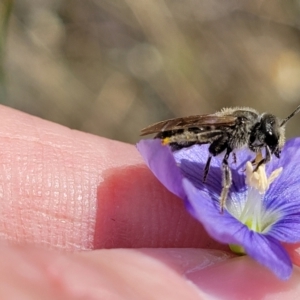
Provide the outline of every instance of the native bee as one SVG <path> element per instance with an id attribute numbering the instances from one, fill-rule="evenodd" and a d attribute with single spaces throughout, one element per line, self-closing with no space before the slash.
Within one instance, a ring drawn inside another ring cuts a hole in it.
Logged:
<path id="1" fill-rule="evenodd" d="M 285 125 L 294 115 L 300 111 L 300 104 L 288 117 L 282 120 L 270 113 L 264 113 L 260 114 L 254 109 L 246 107 L 225 108 L 220 111 L 213 114 L 191 116 L 166 120 L 151 125 L 141 130 L 141 136 L 152 134 L 156 134 L 155 138 L 161 139 L 163 144 L 171 147 L 172 151 L 176 151 L 197 144 L 209 144 L 209 155 L 204 169 L 203 182 L 205 182 L 209 169 L 212 157 L 220 154 L 224 154 L 222 162 L 222 191 L 220 197 L 221 212 L 223 210 L 232 181 L 231 171 L 228 162 L 229 157 L 231 153 L 235 156 L 235 151 L 244 147 L 247 147 L 256 154 L 261 153 L 265 148 L 265 156 L 260 161 L 254 160 L 251 162 L 255 165 L 254 172 L 262 165 L 269 162 L 273 154 L 280 159 L 280 153 L 285 141 Z"/>

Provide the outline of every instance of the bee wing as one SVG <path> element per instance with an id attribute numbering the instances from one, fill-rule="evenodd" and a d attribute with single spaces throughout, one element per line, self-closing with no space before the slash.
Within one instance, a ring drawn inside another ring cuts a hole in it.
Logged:
<path id="1" fill-rule="evenodd" d="M 199 128 L 207 126 L 214 126 L 215 128 L 225 126 L 230 126 L 235 124 L 236 117 L 231 115 L 221 116 L 210 114 L 207 115 L 197 115 L 180 118 L 176 118 L 163 121 L 153 124 L 141 130 L 141 136 L 147 135 L 149 134 L 162 132 L 176 130 L 191 128 Z"/>

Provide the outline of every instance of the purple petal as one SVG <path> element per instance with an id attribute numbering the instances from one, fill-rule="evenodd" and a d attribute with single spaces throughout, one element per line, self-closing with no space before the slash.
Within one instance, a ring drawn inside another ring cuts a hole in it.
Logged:
<path id="1" fill-rule="evenodd" d="M 287 142 L 282 152 L 280 160 L 271 161 L 268 167 L 270 171 L 283 166 L 283 171 L 267 192 L 264 198 L 264 203 L 267 210 L 273 210 L 278 211 L 281 216 L 279 221 L 274 224 L 268 232 L 269 235 L 283 242 L 300 242 L 300 195 L 299 191 L 300 181 L 300 171 L 299 167 L 300 161 L 300 138 L 294 139 Z"/>
<path id="2" fill-rule="evenodd" d="M 239 221 L 225 210 L 222 214 L 219 207 L 216 202 L 212 201 L 212 199 L 208 198 L 203 191 L 197 189 L 191 182 L 184 178 L 183 182 L 183 186 L 188 197 L 187 204 L 187 208 L 192 215 L 203 224 L 209 234 L 214 238 L 219 241 L 223 243 L 236 244 L 237 241 L 232 233 L 242 229 L 246 226 Z"/>
<path id="3" fill-rule="evenodd" d="M 275 239 L 269 236 L 266 236 L 250 230 L 248 228 L 247 234 L 243 235 L 242 231 L 239 234 L 239 238 L 240 242 L 239 245 L 242 245 L 245 250 L 247 254 L 256 260 L 263 265 L 267 267 L 275 273 L 279 278 L 283 280 L 287 280 L 290 276 L 292 271 L 292 263 L 288 254 L 278 240 Z"/>
<path id="4" fill-rule="evenodd" d="M 203 182 L 203 178 L 204 170 L 209 154 L 207 145 L 196 145 L 189 148 L 183 149 L 174 153 L 175 159 L 182 172 L 184 178 L 187 178 L 195 187 L 203 192 L 203 196 L 210 198 L 219 203 L 219 200 L 222 188 L 222 173 L 221 168 L 223 156 L 212 157 L 211 163 L 208 175 L 205 182 Z M 245 198 L 246 191 L 244 171 L 246 161 L 252 160 L 248 152 L 244 151 L 237 154 L 237 161 L 235 164 L 232 157 L 230 162 L 233 181 L 229 194 L 229 198 L 233 201 L 237 201 L 240 202 L 242 198 Z"/>
<path id="5" fill-rule="evenodd" d="M 211 201 L 203 196 L 203 192 L 194 187 L 195 186 L 186 179 L 183 180 L 183 185 L 187 195 L 187 207 L 190 212 L 197 220 L 201 222 L 209 234 L 215 239 L 223 243 L 234 244 L 242 246 L 245 250 L 247 254 L 262 264 L 270 269 L 281 279 L 286 279 L 291 275 L 292 265 L 289 256 L 277 240 L 273 238 L 253 231 L 236 219 L 226 211 L 220 213 L 213 201 Z"/>
<path id="6" fill-rule="evenodd" d="M 286 279 L 290 276 L 292 268 L 291 261 L 279 241 L 295 242 L 300 240 L 300 198 L 298 194 L 300 183 L 299 169 L 300 157 L 300 139 L 295 139 L 286 143 L 281 159 L 274 158 L 267 166 L 268 175 L 275 169 L 283 165 L 284 169 L 281 175 L 271 186 L 263 200 L 267 210 L 276 210 L 280 217 L 266 234 L 256 233 L 236 219 L 225 210 L 223 214 L 220 213 L 219 198 L 221 191 L 222 174 L 221 170 L 222 156 L 214 157 L 212 159 L 207 181 L 203 184 L 203 174 L 208 155 L 208 145 L 198 145 L 173 152 L 166 146 L 162 146 L 160 140 L 143 140 L 138 143 L 137 147 L 151 170 L 162 183 L 172 192 L 186 201 L 186 205 L 191 214 L 203 224 L 209 234 L 217 240 L 224 243 L 241 245 L 249 255 L 272 270 L 279 278 Z M 232 172 L 233 182 L 228 199 L 238 204 L 246 199 L 247 188 L 244 182 L 245 178 L 244 171 L 246 161 L 252 160 L 253 156 L 249 155 L 249 151 L 237 151 L 237 163 L 229 161 Z"/>
<path id="7" fill-rule="evenodd" d="M 140 153 L 144 159 L 149 168 L 164 186 L 173 193 L 183 199 L 187 198 L 182 186 L 182 180 L 183 178 L 179 168 L 178 167 L 175 160 L 169 147 L 162 145 L 160 139 L 149 139 L 145 140 L 141 140 L 137 145 L 137 148 Z"/>

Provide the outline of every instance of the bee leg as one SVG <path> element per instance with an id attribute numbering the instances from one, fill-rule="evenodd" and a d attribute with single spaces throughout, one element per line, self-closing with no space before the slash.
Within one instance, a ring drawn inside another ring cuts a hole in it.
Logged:
<path id="1" fill-rule="evenodd" d="M 233 157 L 233 163 L 236 164 L 237 163 L 237 159 L 236 154 L 235 152 L 232 153 Z"/>
<path id="2" fill-rule="evenodd" d="M 205 182 L 209 171 L 211 160 L 212 156 L 216 156 L 220 154 L 225 150 L 227 149 L 227 144 L 228 136 L 224 135 L 223 136 L 211 143 L 211 144 L 209 147 L 209 152 L 210 154 L 206 163 L 204 170 L 203 182 Z"/>
<path id="3" fill-rule="evenodd" d="M 266 151 L 266 157 L 259 161 L 256 166 L 254 170 L 252 171 L 255 172 L 256 172 L 261 165 L 266 164 L 271 160 L 271 151 L 269 147 L 267 146 L 265 147 Z"/>
<path id="4" fill-rule="evenodd" d="M 224 208 L 228 194 L 230 188 L 232 183 L 232 176 L 231 171 L 228 164 L 228 159 L 232 149 L 228 148 L 222 162 L 222 190 L 220 198 L 221 213 L 223 213 Z"/>
<path id="5" fill-rule="evenodd" d="M 209 170 L 212 157 L 210 154 L 209 156 L 206 163 L 204 170 L 203 179 L 203 183 L 207 182 L 206 181 L 206 180 Z"/>

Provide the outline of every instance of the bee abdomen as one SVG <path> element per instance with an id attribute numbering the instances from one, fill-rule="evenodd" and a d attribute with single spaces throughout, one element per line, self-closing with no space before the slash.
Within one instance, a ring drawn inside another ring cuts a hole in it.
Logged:
<path id="1" fill-rule="evenodd" d="M 162 139 L 162 143 L 165 145 L 171 144 L 173 149 L 177 147 L 174 145 L 178 145 L 178 149 L 191 146 L 195 144 L 205 144 L 210 143 L 219 138 L 223 135 L 221 130 L 201 131 L 200 130 L 196 128 L 195 130 L 191 129 L 182 131 L 183 132 L 171 133 L 161 133 L 155 137 Z"/>

